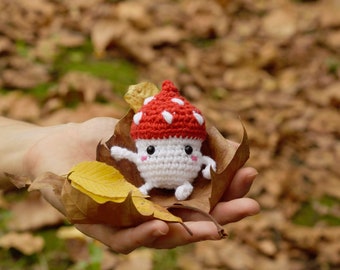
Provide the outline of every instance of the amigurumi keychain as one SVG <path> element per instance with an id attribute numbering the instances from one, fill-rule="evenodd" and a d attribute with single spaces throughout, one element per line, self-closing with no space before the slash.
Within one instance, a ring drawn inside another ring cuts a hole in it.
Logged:
<path id="1" fill-rule="evenodd" d="M 145 99 L 143 105 L 139 111 L 134 115 L 130 133 L 136 144 L 137 153 L 128 150 L 128 149 L 115 146 L 111 147 L 111 155 L 115 160 L 126 159 L 136 164 L 137 168 L 146 183 L 139 188 L 146 196 L 150 190 L 156 188 L 175 189 L 175 197 L 179 200 L 184 200 L 188 198 L 193 190 L 192 183 L 204 165 L 206 166 L 202 171 L 203 176 L 208 179 L 211 179 L 210 168 L 216 171 L 216 164 L 214 160 L 207 156 L 202 155 L 201 150 L 201 146 L 207 135 L 205 126 L 205 122 L 199 110 L 189 103 L 185 98 L 180 95 L 178 90 L 173 83 L 167 80 L 163 82 L 161 92 L 154 96 Z"/>

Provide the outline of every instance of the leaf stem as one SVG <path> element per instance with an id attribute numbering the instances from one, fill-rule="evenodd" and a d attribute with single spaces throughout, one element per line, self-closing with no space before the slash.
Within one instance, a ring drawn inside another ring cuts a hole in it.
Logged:
<path id="1" fill-rule="evenodd" d="M 221 238 L 222 239 L 226 238 L 228 235 L 229 234 L 225 233 L 224 229 L 217 221 L 213 216 L 206 212 L 198 208 L 180 204 L 176 203 L 168 207 L 167 208 L 168 211 L 169 209 L 170 213 L 172 209 L 180 209 L 189 210 L 200 214 L 204 216 L 212 222 L 214 223 L 217 229 L 218 233 Z M 185 223 L 181 223 L 184 227 L 188 230 L 186 225 L 183 224 Z M 192 236 L 193 235 L 191 231 L 189 232 Z"/>

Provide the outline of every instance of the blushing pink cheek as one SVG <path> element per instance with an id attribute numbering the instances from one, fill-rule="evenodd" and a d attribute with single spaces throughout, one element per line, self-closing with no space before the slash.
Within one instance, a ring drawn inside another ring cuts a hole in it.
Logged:
<path id="1" fill-rule="evenodd" d="M 197 156 L 191 156 L 192 161 L 197 162 L 198 159 Z"/>
<path id="2" fill-rule="evenodd" d="M 147 156 L 141 156 L 141 161 L 143 161 L 147 160 Z"/>

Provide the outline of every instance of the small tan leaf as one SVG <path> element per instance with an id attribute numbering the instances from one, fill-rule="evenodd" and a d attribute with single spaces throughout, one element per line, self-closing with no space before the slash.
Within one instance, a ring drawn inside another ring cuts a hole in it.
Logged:
<path id="1" fill-rule="evenodd" d="M 65 179 L 64 177 L 56 175 L 56 174 L 49 172 L 47 172 L 37 177 L 29 187 L 28 190 L 29 191 L 37 190 L 42 191 L 45 189 L 48 189 L 52 188 L 56 195 L 60 196 Z"/>
<path id="2" fill-rule="evenodd" d="M 31 184 L 32 181 L 27 177 L 23 176 L 18 176 L 4 172 L 5 176 L 9 178 L 10 182 L 16 187 L 20 189 L 26 187 L 26 186 Z"/>
<path id="3" fill-rule="evenodd" d="M 38 236 L 33 236 L 32 234 L 28 233 L 21 233 L 11 232 L 2 236 L 0 239 L 0 247 L 8 249 L 10 248 L 14 248 L 26 255 L 32 255 L 32 254 L 41 252 L 44 246 L 44 240 L 42 237 Z"/>
<path id="4" fill-rule="evenodd" d="M 48 226 L 53 226 L 58 225 L 64 222 L 64 216 L 42 198 L 41 194 L 37 192 L 32 192 L 27 195 L 24 200 L 18 200 L 10 204 L 11 215 L 8 221 L 7 228 L 11 230 L 17 231 L 21 231 L 36 230 Z"/>
<path id="5" fill-rule="evenodd" d="M 77 229 L 76 230 L 75 226 L 62 226 L 64 227 L 59 227 L 57 231 L 57 237 L 60 239 L 77 239 L 86 240 L 87 238 L 87 236 L 82 233 Z"/>
<path id="6" fill-rule="evenodd" d="M 125 100 L 130 106 L 133 111 L 136 112 L 142 107 L 144 100 L 148 97 L 153 96 L 159 92 L 159 90 L 156 85 L 150 82 L 143 82 L 138 84 L 129 86 L 128 90 L 124 97 Z"/>

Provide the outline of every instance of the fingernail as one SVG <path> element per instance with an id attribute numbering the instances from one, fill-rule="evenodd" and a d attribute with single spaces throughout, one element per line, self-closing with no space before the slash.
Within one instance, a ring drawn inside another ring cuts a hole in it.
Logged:
<path id="1" fill-rule="evenodd" d="M 163 236 L 167 234 L 168 233 L 162 230 L 157 230 L 153 232 L 152 236 L 154 237 L 158 237 Z"/>
<path id="2" fill-rule="evenodd" d="M 247 178 L 248 181 L 253 181 L 259 173 L 256 171 L 253 173 L 248 175 Z"/>

